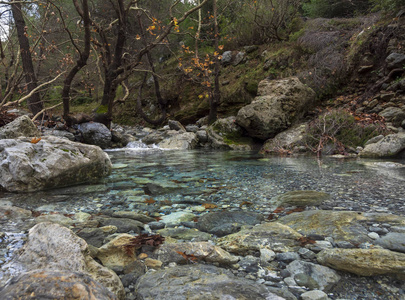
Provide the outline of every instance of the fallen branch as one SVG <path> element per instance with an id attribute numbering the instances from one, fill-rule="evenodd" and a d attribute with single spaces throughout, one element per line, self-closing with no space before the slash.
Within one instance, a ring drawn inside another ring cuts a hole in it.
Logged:
<path id="1" fill-rule="evenodd" d="M 28 94 L 22 98 L 21 99 L 4 104 L 5 107 L 11 106 L 16 104 L 18 105 L 22 103 L 24 101 L 32 96 L 32 95 L 45 86 L 52 83 L 57 80 L 60 76 L 64 74 L 66 72 L 63 72 L 61 73 L 51 80 L 47 82 L 45 82 L 35 88 Z"/>
<path id="2" fill-rule="evenodd" d="M 45 111 L 50 110 L 59 106 L 63 104 L 63 102 L 61 102 L 51 107 L 48 107 L 43 109 L 35 115 L 32 119 L 32 121 L 34 121 L 45 112 Z"/>

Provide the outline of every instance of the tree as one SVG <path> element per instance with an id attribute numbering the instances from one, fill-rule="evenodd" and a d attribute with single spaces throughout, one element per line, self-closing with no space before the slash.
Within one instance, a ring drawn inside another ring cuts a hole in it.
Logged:
<path id="1" fill-rule="evenodd" d="M 21 2 L 16 1 L 11 3 L 12 12 L 16 27 L 18 35 L 18 39 L 20 47 L 20 51 L 24 73 L 26 83 L 28 92 L 35 90 L 38 86 L 33 64 L 32 59 L 30 45 L 27 35 L 27 27 L 23 15 L 21 8 Z M 35 115 L 40 112 L 43 108 L 43 103 L 40 97 L 39 92 L 35 92 L 28 100 L 28 106 L 31 112 Z"/>

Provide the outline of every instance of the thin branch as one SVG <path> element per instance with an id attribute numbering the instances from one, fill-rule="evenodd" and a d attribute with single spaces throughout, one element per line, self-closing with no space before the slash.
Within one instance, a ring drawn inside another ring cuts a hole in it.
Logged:
<path id="1" fill-rule="evenodd" d="M 43 109 L 34 116 L 31 120 L 34 121 L 46 111 L 53 109 L 63 104 L 63 102 L 61 102 L 51 107 L 45 108 Z"/>

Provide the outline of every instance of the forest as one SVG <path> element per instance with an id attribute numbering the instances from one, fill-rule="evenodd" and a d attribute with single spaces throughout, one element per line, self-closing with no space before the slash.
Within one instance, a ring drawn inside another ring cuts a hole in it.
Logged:
<path id="1" fill-rule="evenodd" d="M 97 121 L 109 126 L 112 121 L 126 124 L 145 123 L 160 125 L 170 117 L 184 122 L 193 121 L 207 114 L 211 123 L 217 119 L 218 114 L 229 114 L 219 107 L 226 97 L 247 97 L 237 93 L 222 91 L 228 83 L 223 78 L 228 76 L 222 53 L 243 48 L 254 51 L 261 45 L 269 45 L 280 52 L 297 51 L 309 38 L 315 49 L 322 41 L 315 35 L 308 37 L 308 31 L 315 31 L 325 25 L 308 21 L 342 18 L 340 28 L 349 27 L 356 23 L 362 23 L 362 17 L 378 14 L 390 19 L 395 18 L 403 4 L 401 0 L 259 0 L 252 1 L 230 0 L 163 0 L 159 1 L 127 0 L 104 1 L 90 0 L 55 0 L 13 1 L 0 1 L 1 38 L 0 107 L 2 111 L 14 107 L 24 106 L 31 111 L 35 120 L 48 119 L 57 114 L 62 115 L 67 126 L 89 120 Z M 254 66 L 244 65 L 243 73 L 255 73 L 247 81 L 235 83 L 244 86 L 249 98 L 255 95 L 258 81 L 268 76 L 280 77 L 304 71 L 301 61 L 315 50 L 301 49 L 305 55 L 298 53 L 294 61 L 281 68 L 264 67 L 265 72 L 257 73 Z M 335 63 L 327 67 L 333 76 L 313 72 L 307 67 L 307 77 L 313 77 L 312 81 L 307 84 L 316 90 L 320 100 L 340 88 L 337 83 L 344 80 L 347 71 L 335 55 Z M 327 87 L 328 76 L 333 78 L 335 87 Z M 182 90 L 183 96 L 178 92 L 185 86 L 189 87 L 187 91 Z M 204 109 L 189 109 L 190 105 Z"/>

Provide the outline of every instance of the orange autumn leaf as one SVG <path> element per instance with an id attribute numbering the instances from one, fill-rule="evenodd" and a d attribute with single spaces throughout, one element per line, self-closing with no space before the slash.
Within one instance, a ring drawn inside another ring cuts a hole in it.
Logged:
<path id="1" fill-rule="evenodd" d="M 219 207 L 218 206 L 214 204 L 210 203 L 205 203 L 201 205 L 203 206 L 203 207 L 207 209 L 211 209 Z"/>
<path id="2" fill-rule="evenodd" d="M 41 139 L 42 138 L 40 138 L 35 137 L 31 139 L 31 143 L 35 144 L 39 142 Z"/>

